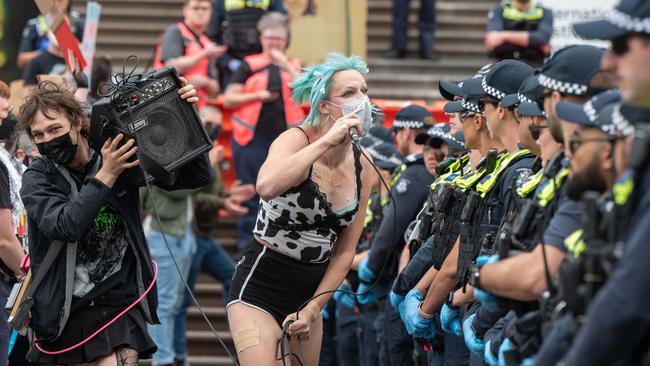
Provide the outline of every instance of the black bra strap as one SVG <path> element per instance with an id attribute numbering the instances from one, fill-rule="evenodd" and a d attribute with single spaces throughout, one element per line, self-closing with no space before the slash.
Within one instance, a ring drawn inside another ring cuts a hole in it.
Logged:
<path id="1" fill-rule="evenodd" d="M 308 135 L 305 130 L 301 127 L 300 126 L 296 126 L 296 128 L 300 130 L 305 135 L 307 140 L 310 145 L 310 142 L 311 144 L 310 139 Z"/>
<path id="2" fill-rule="evenodd" d="M 299 129 L 305 136 L 308 142 L 308 144 L 311 144 L 309 136 L 303 128 L 299 126 L 295 126 L 295 128 Z M 307 180 L 311 180 L 312 175 L 313 171 L 313 164 L 311 164 L 309 170 Z"/>

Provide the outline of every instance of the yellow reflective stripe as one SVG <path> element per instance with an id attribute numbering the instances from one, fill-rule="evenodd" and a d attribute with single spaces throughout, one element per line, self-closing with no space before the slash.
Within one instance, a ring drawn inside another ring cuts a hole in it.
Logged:
<path id="1" fill-rule="evenodd" d="M 560 170 L 560 172 L 556 175 L 555 179 L 550 180 L 542 189 L 537 195 L 538 202 L 541 207 L 546 207 L 553 199 L 557 190 L 560 188 L 564 180 L 568 175 L 571 170 L 567 167 Z"/>
<path id="2" fill-rule="evenodd" d="M 394 185 L 397 181 L 403 172 L 407 169 L 407 165 L 406 164 L 402 164 L 400 167 L 400 170 L 395 175 L 392 179 L 389 185 L 389 189 L 390 187 L 391 191 Z"/>
<path id="3" fill-rule="evenodd" d="M 582 239 L 583 233 L 583 229 L 578 229 L 572 233 L 565 239 L 564 244 L 567 250 L 572 253 L 577 258 L 585 249 L 585 244 Z"/>
<path id="4" fill-rule="evenodd" d="M 270 0 L 224 0 L 224 7 L 226 11 L 240 10 L 244 8 L 244 7 L 266 9 L 270 6 Z"/>
<path id="5" fill-rule="evenodd" d="M 494 172 L 485 177 L 477 186 L 477 191 L 481 193 L 481 197 L 485 198 L 490 191 L 496 183 L 500 175 L 509 165 L 513 161 L 519 157 L 530 153 L 529 149 L 520 149 L 513 154 L 507 153 L 500 157 L 497 163 L 497 167 Z"/>
<path id="6" fill-rule="evenodd" d="M 630 178 L 625 180 L 625 181 L 614 184 L 613 188 L 612 188 L 614 200 L 616 204 L 621 206 L 627 203 L 634 189 L 634 180 Z"/>
<path id="7" fill-rule="evenodd" d="M 372 221 L 374 216 L 372 211 L 371 207 L 373 200 L 374 199 L 370 198 L 369 197 L 364 219 L 364 225 L 362 226 L 367 227 Z"/>
<path id="8" fill-rule="evenodd" d="M 486 168 L 480 168 L 479 170 L 475 170 L 468 173 L 463 176 L 459 177 L 457 181 L 456 180 L 456 185 L 465 191 L 475 185 L 475 183 L 482 179 L 486 172 Z"/>
<path id="9" fill-rule="evenodd" d="M 514 21 L 524 21 L 539 20 L 543 18 L 544 13 L 542 7 L 535 6 L 525 12 L 521 11 L 515 7 L 509 4 L 503 6 L 503 13 L 502 15 L 504 19 Z"/>
<path id="10" fill-rule="evenodd" d="M 543 178 L 543 170 L 539 170 L 537 173 L 532 176 L 526 181 L 525 181 L 521 187 L 516 190 L 518 195 L 523 198 L 527 197 L 531 193 L 535 191 L 537 187 L 541 182 Z"/>
<path id="11" fill-rule="evenodd" d="M 37 15 L 37 33 L 41 36 L 45 35 L 48 31 L 48 28 L 46 20 L 44 16 L 43 15 L 39 15 L 38 17 Z"/>

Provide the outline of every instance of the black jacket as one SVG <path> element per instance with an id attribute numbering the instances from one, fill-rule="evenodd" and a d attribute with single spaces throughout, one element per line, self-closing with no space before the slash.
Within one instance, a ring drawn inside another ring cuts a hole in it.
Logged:
<path id="1" fill-rule="evenodd" d="M 391 200 L 383 209 L 383 218 L 380 225 L 372 239 L 371 251 L 368 257 L 368 266 L 377 276 L 382 269 L 389 254 L 393 253 L 382 275 L 384 279 L 394 275 L 397 262 L 404 244 L 404 233 L 409 225 L 416 217 L 418 212 L 422 207 L 434 178 L 426 169 L 422 155 L 410 156 L 405 159 L 406 168 L 397 179 L 391 189 Z"/>
<path id="2" fill-rule="evenodd" d="M 105 203 L 115 208 L 122 218 L 127 228 L 129 238 L 136 253 L 137 271 L 135 278 L 140 296 L 153 279 L 153 265 L 140 220 L 138 187 L 130 185 L 121 175 L 111 189 L 93 177 L 87 177 L 78 189 L 79 193 L 76 198 L 70 198 L 70 185 L 64 176 L 48 158 L 40 158 L 35 160 L 24 173 L 21 194 L 28 216 L 30 259 L 33 273 L 37 272 L 51 243 L 56 239 L 68 243 L 81 240 L 92 225 L 100 209 Z M 58 332 L 64 308 L 66 271 L 66 252 L 64 248 L 57 257 L 34 296 L 30 325 L 40 340 L 53 340 Z M 179 170 L 177 182 L 172 186 L 157 185 L 166 190 L 186 188 L 196 188 L 206 185 L 210 180 L 212 172 L 206 153 Z M 157 303 L 157 292 L 155 288 L 139 304 L 148 323 L 159 323 L 156 313 Z"/>

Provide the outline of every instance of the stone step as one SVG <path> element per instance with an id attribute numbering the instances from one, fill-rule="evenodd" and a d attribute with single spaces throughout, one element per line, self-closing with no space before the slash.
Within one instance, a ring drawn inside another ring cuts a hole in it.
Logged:
<path id="1" fill-rule="evenodd" d="M 429 103 L 441 98 L 437 88 L 418 89 L 395 85 L 388 88 L 372 88 L 371 97 L 375 98 L 397 100 L 423 100 Z"/>
<path id="2" fill-rule="evenodd" d="M 190 355 L 213 356 L 227 356 L 227 353 L 219 341 L 211 331 L 197 330 L 187 330 L 188 354 Z M 234 355 L 235 350 L 231 335 L 229 331 L 217 331 L 217 334 L 224 343 L 230 352 Z"/>
<path id="3" fill-rule="evenodd" d="M 205 273 L 200 273 L 197 279 L 197 282 L 195 288 L 195 296 L 199 302 L 200 305 L 204 307 L 221 307 L 225 306 L 223 299 L 223 285 Z"/>
<path id="4" fill-rule="evenodd" d="M 207 307 L 202 305 L 203 310 L 212 325 L 216 330 L 225 331 L 229 330 L 229 326 L 225 307 Z M 188 319 L 187 321 L 188 329 L 197 330 L 209 331 L 210 328 L 200 312 L 199 308 L 193 306 L 188 309 Z M 200 299 L 198 303 L 201 303 Z"/>
<path id="5" fill-rule="evenodd" d="M 486 58 L 486 52 L 484 46 L 481 44 L 465 43 L 456 43 L 452 41 L 446 42 L 436 42 L 434 45 L 434 52 L 439 56 L 447 58 L 454 57 L 478 57 L 483 59 Z M 367 47 L 368 57 L 375 57 L 383 55 L 390 47 L 387 42 L 375 41 L 369 41 Z M 419 43 L 415 40 L 410 40 L 407 44 L 407 54 L 416 55 L 419 49 Z"/>
<path id="6" fill-rule="evenodd" d="M 490 61 L 486 58 L 469 58 L 465 59 L 457 58 L 443 58 L 433 61 L 429 60 L 411 59 L 387 59 L 374 57 L 367 60 L 371 73 L 380 72 L 425 74 L 438 72 L 445 73 L 462 74 L 468 77 L 473 74 L 484 65 Z"/>
<path id="7" fill-rule="evenodd" d="M 436 4 L 436 15 L 460 13 L 470 15 L 481 15 L 485 16 L 489 10 L 490 10 L 498 3 L 493 0 L 478 0 L 472 1 L 463 0 L 459 1 L 438 1 Z M 393 0 L 378 0 L 368 2 L 369 7 L 368 14 L 385 13 L 392 14 Z M 420 2 L 415 1 L 410 4 L 410 13 L 417 13 L 420 8 Z"/>

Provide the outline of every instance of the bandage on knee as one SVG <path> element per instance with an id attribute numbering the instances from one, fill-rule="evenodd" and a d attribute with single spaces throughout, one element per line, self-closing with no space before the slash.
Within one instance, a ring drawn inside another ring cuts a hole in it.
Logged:
<path id="1" fill-rule="evenodd" d="M 257 325 L 255 321 L 250 319 L 244 319 L 239 322 L 236 327 L 233 334 L 233 340 L 236 346 L 237 353 L 240 353 L 245 350 L 249 348 L 260 344 L 260 338 L 261 330 L 259 325 Z"/>

